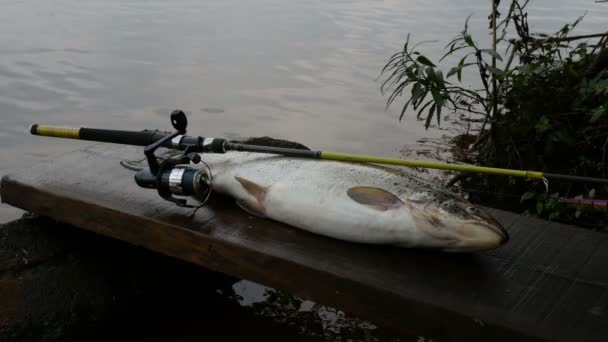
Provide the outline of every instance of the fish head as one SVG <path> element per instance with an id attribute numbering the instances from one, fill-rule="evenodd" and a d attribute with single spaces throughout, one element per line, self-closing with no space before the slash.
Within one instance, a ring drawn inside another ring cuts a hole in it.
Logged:
<path id="1" fill-rule="evenodd" d="M 462 198 L 455 195 L 439 191 L 427 190 L 413 193 L 409 197 L 417 227 L 426 233 L 438 247 L 442 247 L 444 251 L 459 252 L 479 251 L 496 248 L 508 241 L 508 233 L 491 215 Z"/>

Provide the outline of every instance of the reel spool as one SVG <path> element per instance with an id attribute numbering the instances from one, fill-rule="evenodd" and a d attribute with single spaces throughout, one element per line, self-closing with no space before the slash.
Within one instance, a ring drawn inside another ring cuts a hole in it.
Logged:
<path id="1" fill-rule="evenodd" d="M 168 141 L 186 133 L 187 121 L 185 113 L 180 110 L 176 110 L 171 113 L 171 123 L 176 131 L 145 147 L 144 152 L 148 165 L 148 169 L 144 169 L 136 173 L 134 177 L 138 186 L 149 189 L 157 189 L 159 195 L 164 199 L 182 207 L 196 208 L 202 206 L 209 199 L 212 188 L 212 173 L 208 165 L 201 160 L 200 155 L 187 146 L 182 155 L 159 162 L 155 154 L 156 150 Z M 175 197 L 176 196 L 194 196 L 202 200 L 202 203 L 196 206 L 188 204 L 186 199 Z M 195 168 L 188 166 L 192 163 L 197 164 L 202 162 L 205 168 Z"/>

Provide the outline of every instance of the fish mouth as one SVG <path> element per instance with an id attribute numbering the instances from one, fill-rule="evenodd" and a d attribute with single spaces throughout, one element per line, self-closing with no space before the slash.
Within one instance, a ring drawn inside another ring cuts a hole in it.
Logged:
<path id="1" fill-rule="evenodd" d="M 448 246 L 443 250 L 447 252 L 477 252 L 489 250 L 497 248 L 507 243 L 509 239 L 509 233 L 498 223 L 494 224 L 490 222 L 470 222 L 468 227 L 475 228 L 471 231 L 476 233 L 460 239 L 456 239 L 454 244 Z"/>
<path id="2" fill-rule="evenodd" d="M 416 211 L 414 216 L 420 227 L 431 237 L 436 240 L 437 245 L 444 244 L 443 251 L 454 252 L 471 252 L 488 250 L 500 247 L 509 241 L 509 235 L 502 225 L 492 217 L 488 215 L 482 218 L 473 218 L 461 221 L 457 219 L 449 218 L 447 219 L 437 211 L 427 210 Z"/>
<path id="3" fill-rule="evenodd" d="M 510 237 L 507 231 L 500 224 L 496 223 L 497 224 L 481 224 L 486 228 L 487 228 L 495 233 L 499 236 L 500 240 L 498 245 L 500 246 L 505 244 L 509 241 Z"/>

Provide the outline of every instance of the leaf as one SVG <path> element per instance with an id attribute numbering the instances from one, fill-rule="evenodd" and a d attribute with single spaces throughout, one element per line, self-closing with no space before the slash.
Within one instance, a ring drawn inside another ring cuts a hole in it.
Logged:
<path id="1" fill-rule="evenodd" d="M 433 99 L 438 106 L 442 106 L 444 104 L 445 100 L 443 96 L 439 93 L 437 91 L 433 90 L 431 92 Z"/>
<path id="2" fill-rule="evenodd" d="M 505 72 L 504 71 L 494 67 L 488 65 L 487 67 L 486 65 L 486 69 L 490 71 L 493 75 L 500 77 L 504 76 Z"/>
<path id="3" fill-rule="evenodd" d="M 523 202 L 531 199 L 535 197 L 536 193 L 532 192 L 525 192 L 521 197 L 520 202 Z"/>
<path id="4" fill-rule="evenodd" d="M 471 47 L 474 47 L 475 45 L 471 36 L 472 35 L 467 34 L 465 35 L 464 36 L 464 40 L 467 45 Z"/>
<path id="5" fill-rule="evenodd" d="M 434 104 L 437 116 L 437 124 L 440 125 L 440 120 L 441 110 L 443 105 L 445 101 L 444 97 L 436 91 L 432 91 L 431 93 L 434 101 L 435 102 Z M 429 120 L 427 117 L 427 122 L 429 122 Z"/>
<path id="6" fill-rule="evenodd" d="M 441 113 L 442 105 L 438 104 L 437 105 L 436 113 L 437 121 L 437 125 L 440 126 L 441 118 Z"/>
<path id="7" fill-rule="evenodd" d="M 459 82 L 463 81 L 462 80 L 462 70 L 464 66 L 464 64 L 466 60 L 467 56 L 464 56 L 459 63 L 458 68 L 458 72 L 457 77 Z"/>
<path id="8" fill-rule="evenodd" d="M 560 214 L 558 211 L 554 211 L 553 213 L 552 211 L 548 218 L 551 222 L 552 221 L 556 219 L 559 218 Z"/>
<path id="9" fill-rule="evenodd" d="M 434 80 L 435 79 L 435 75 L 434 68 L 430 66 L 428 66 L 425 70 L 425 72 L 430 80 Z"/>
<path id="10" fill-rule="evenodd" d="M 592 115 L 589 121 L 590 123 L 594 123 L 600 119 L 608 110 L 605 110 L 602 105 L 594 110 Z"/>
<path id="11" fill-rule="evenodd" d="M 422 91 L 421 87 L 421 83 L 416 82 L 412 88 L 411 92 L 412 96 L 407 100 L 402 109 L 399 118 L 400 122 L 403 118 L 405 113 L 410 103 L 415 103 L 417 99 L 420 95 Z"/>
<path id="12" fill-rule="evenodd" d="M 399 121 L 401 121 L 403 119 L 406 109 L 407 111 L 408 106 L 412 100 L 412 98 L 410 98 L 405 104 L 402 109 L 399 117 Z"/>
<path id="13" fill-rule="evenodd" d="M 459 67 L 454 67 L 450 69 L 446 76 L 446 79 L 450 77 L 459 72 Z"/>
<path id="14" fill-rule="evenodd" d="M 419 67 L 417 69 L 417 78 L 419 79 L 423 79 L 424 77 L 424 72 L 423 68 Z"/>
<path id="15" fill-rule="evenodd" d="M 417 114 L 417 119 L 420 119 L 420 117 L 422 113 L 425 109 L 426 108 L 430 105 L 431 105 L 433 101 L 429 101 L 425 103 L 420 109 Z M 426 97 L 426 92 L 425 95 Z M 422 102 L 421 100 L 420 102 Z"/>
<path id="16" fill-rule="evenodd" d="M 520 71 L 522 73 L 526 73 L 530 71 L 531 70 L 531 66 L 529 64 L 526 64 L 518 66 L 515 68 Z"/>
<path id="17" fill-rule="evenodd" d="M 461 46 L 454 48 L 454 46 L 452 46 L 449 51 L 444 54 L 439 60 L 439 62 L 443 61 L 444 59 L 450 55 L 452 55 L 456 52 L 462 49 L 464 49 L 468 47 L 469 46 Z"/>
<path id="18" fill-rule="evenodd" d="M 387 101 L 386 110 L 391 105 L 396 98 L 396 97 L 401 95 L 403 90 L 408 83 L 406 80 L 405 82 L 403 82 L 396 88 L 395 89 Z"/>
<path id="19" fill-rule="evenodd" d="M 429 128 L 431 120 L 435 111 L 436 105 L 434 102 L 433 104 L 430 108 L 428 112 L 428 114 L 426 118 L 425 127 L 427 129 Z"/>
<path id="20" fill-rule="evenodd" d="M 435 67 L 435 63 L 434 65 L 429 59 L 424 56 L 420 55 L 416 60 L 420 63 L 427 66 L 434 67 Z"/>
<path id="21" fill-rule="evenodd" d="M 489 55 L 495 58 L 500 61 L 502 61 L 502 57 L 495 51 L 497 50 L 491 49 L 482 49 L 481 52 Z"/>
<path id="22" fill-rule="evenodd" d="M 415 103 L 421 95 L 422 95 L 423 91 L 421 84 L 421 83 L 418 82 L 413 86 L 412 91 L 412 101 Z"/>
<path id="23" fill-rule="evenodd" d="M 536 205 L 537 214 L 539 215 L 543 212 L 544 206 L 543 202 L 542 201 L 538 201 Z"/>
<path id="24" fill-rule="evenodd" d="M 445 88 L 445 82 L 443 76 L 443 74 L 441 70 L 437 70 L 435 73 L 435 78 L 438 84 L 443 88 Z"/>
<path id="25" fill-rule="evenodd" d="M 541 134 L 547 131 L 551 128 L 551 125 L 549 120 L 546 116 L 542 116 L 538 121 L 535 126 L 535 128 L 538 134 Z"/>
<path id="26" fill-rule="evenodd" d="M 389 59 L 386 64 L 383 68 L 381 72 L 381 74 L 384 74 L 386 70 L 394 68 L 397 64 L 396 64 L 398 60 L 402 58 L 402 53 L 400 52 L 393 54 Z"/>
<path id="27" fill-rule="evenodd" d="M 424 101 L 429 91 L 428 89 L 424 88 L 424 89 L 422 93 L 416 100 L 416 102 L 413 102 L 413 106 L 415 110 L 417 109 L 420 104 Z"/>

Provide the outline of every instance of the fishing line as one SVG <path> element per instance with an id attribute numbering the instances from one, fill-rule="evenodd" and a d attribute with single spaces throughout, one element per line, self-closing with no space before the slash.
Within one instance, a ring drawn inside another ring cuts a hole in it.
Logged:
<path id="1" fill-rule="evenodd" d="M 194 209 L 190 215 L 188 216 L 190 219 L 193 218 L 198 211 L 200 209 L 206 204 L 209 199 L 213 189 L 213 175 L 211 169 L 207 163 L 201 160 L 201 162 L 207 169 L 207 174 L 208 178 L 207 182 L 209 185 L 209 191 L 207 191 L 205 196 L 204 198 L 198 206 L 194 207 Z"/>
<path id="2" fill-rule="evenodd" d="M 134 171 L 140 171 L 144 169 L 145 167 L 139 165 L 146 161 L 146 157 L 142 159 L 134 161 L 132 160 L 122 160 L 118 163 L 125 168 Z M 166 159 L 175 157 L 176 156 L 180 154 L 180 152 L 178 151 L 173 150 L 169 150 L 167 151 L 166 151 L 164 156 L 159 156 L 158 159 L 161 162 Z M 173 152 L 172 154 L 170 153 Z"/>
<path id="3" fill-rule="evenodd" d="M 144 159 L 143 159 L 139 161 L 133 161 L 123 160 L 118 163 L 125 168 L 130 170 L 133 171 L 140 171 L 144 169 L 145 168 L 140 166 L 136 166 L 133 164 L 137 164 L 142 162 L 146 160 Z"/>

